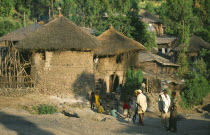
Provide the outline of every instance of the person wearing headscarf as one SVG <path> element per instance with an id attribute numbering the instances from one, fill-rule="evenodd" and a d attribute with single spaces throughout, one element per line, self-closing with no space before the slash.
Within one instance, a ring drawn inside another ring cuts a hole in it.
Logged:
<path id="1" fill-rule="evenodd" d="M 139 125 L 144 126 L 144 114 L 147 108 L 147 101 L 146 97 L 142 92 L 142 90 L 138 89 L 140 90 L 136 90 L 135 92 L 137 96 L 137 102 L 136 100 L 138 115 L 139 113 Z"/>

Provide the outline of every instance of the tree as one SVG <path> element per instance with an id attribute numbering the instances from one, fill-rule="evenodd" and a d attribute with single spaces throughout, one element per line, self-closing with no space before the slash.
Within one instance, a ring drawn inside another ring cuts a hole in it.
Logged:
<path id="1" fill-rule="evenodd" d="M 126 75 L 125 89 L 123 95 L 123 97 L 128 97 L 129 95 L 133 95 L 134 91 L 141 88 L 141 86 L 143 79 L 143 74 L 141 70 L 140 69 L 138 70 L 134 70 L 128 69 Z"/>
<path id="2" fill-rule="evenodd" d="M 15 4 L 14 0 L 1 0 L 0 3 L 0 13 L 1 17 L 11 17 L 14 13 L 14 4 Z"/>
<path id="3" fill-rule="evenodd" d="M 193 31 L 194 29 L 199 27 L 199 23 L 194 21 L 197 21 L 198 19 L 197 17 L 193 15 L 193 10 L 192 6 L 193 4 L 193 0 L 167 0 L 166 2 L 162 4 L 160 11 L 161 18 L 167 27 L 166 32 L 169 34 L 181 37 L 183 32 L 183 28 L 188 26 L 190 30 L 189 32 Z"/>
<path id="4" fill-rule="evenodd" d="M 147 30 L 147 26 L 148 27 L 146 23 L 142 22 L 139 18 L 138 12 L 134 11 L 130 11 L 132 12 L 129 12 L 128 17 L 129 17 L 131 21 L 130 25 L 134 27 L 134 29 L 131 34 L 132 37 L 137 41 L 143 44 L 147 49 L 147 50 L 151 50 L 149 49 L 156 47 L 156 36 L 155 32 L 151 32 Z"/>
<path id="5" fill-rule="evenodd" d="M 183 49 L 183 51 L 178 54 L 178 62 L 176 62 L 182 66 L 178 69 L 179 72 L 180 77 L 185 77 L 189 70 L 188 65 L 189 67 L 188 59 L 186 55 L 187 50 L 189 45 L 190 33 L 195 26 L 195 24 L 193 20 L 193 18 L 197 18 L 193 16 L 192 7 L 193 1 L 191 0 L 167 0 L 166 2 L 162 4 L 161 11 L 161 17 L 162 19 L 165 23 L 167 27 L 166 31 L 168 33 L 179 37 L 180 41 L 180 45 Z"/>
<path id="6" fill-rule="evenodd" d="M 4 18 L 2 19 L 0 19 L 0 37 L 4 35 L 17 29 L 21 27 L 22 25 L 17 21 L 11 20 L 13 19 Z"/>

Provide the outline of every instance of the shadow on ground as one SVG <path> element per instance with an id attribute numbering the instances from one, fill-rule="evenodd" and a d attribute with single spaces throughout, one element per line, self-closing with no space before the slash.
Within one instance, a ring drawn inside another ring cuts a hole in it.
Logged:
<path id="1" fill-rule="evenodd" d="M 169 134 L 188 135 L 210 135 L 210 121 L 201 120 L 189 119 L 184 119 L 177 122 L 177 127 L 178 131 L 176 133 L 168 132 L 160 126 L 160 119 L 158 118 L 152 118 L 146 117 L 145 120 L 145 126 L 140 126 L 136 124 L 130 123 L 131 124 L 121 123 L 121 124 L 127 127 L 122 130 L 121 129 L 114 132 L 117 134 L 122 134 L 120 133 L 127 134 L 136 134 L 153 135 L 162 135 Z"/>
<path id="2" fill-rule="evenodd" d="M 5 112 L 0 112 L 0 123 L 4 125 L 4 127 L 5 127 L 9 130 L 15 131 L 17 134 L 18 135 L 54 135 L 54 134 L 47 131 L 45 131 L 36 126 L 37 125 L 27 120 L 20 116 L 13 115 L 4 113 Z"/>

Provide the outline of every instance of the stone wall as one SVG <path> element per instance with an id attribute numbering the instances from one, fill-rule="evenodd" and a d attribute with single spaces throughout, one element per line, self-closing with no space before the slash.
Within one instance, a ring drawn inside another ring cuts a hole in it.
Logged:
<path id="1" fill-rule="evenodd" d="M 93 58 L 93 54 L 90 52 L 65 51 L 64 51 L 60 51 L 62 52 L 45 52 L 45 54 L 41 53 L 33 53 L 32 60 L 32 68 L 31 72 L 33 76 L 33 79 L 36 81 L 35 86 L 36 88 L 40 88 L 41 91 L 45 93 L 59 93 L 66 92 L 68 93 L 78 95 L 76 96 L 86 95 L 88 91 L 94 90 L 95 85 L 94 84 Z"/>
<path id="2" fill-rule="evenodd" d="M 110 92 L 109 86 L 110 84 L 110 76 L 116 74 L 119 78 L 119 84 L 123 84 L 125 80 L 125 72 L 126 72 L 128 68 L 132 68 L 136 65 L 137 59 L 137 54 L 133 53 L 127 53 L 122 56 L 122 61 L 119 63 L 116 62 L 117 56 L 107 57 L 99 57 L 99 59 L 96 65 L 95 76 L 96 80 L 102 79 L 103 80 L 104 80 L 106 87 L 106 92 Z"/>
<path id="3" fill-rule="evenodd" d="M 35 93 L 36 89 L 34 88 L 1 88 L 0 91 L 0 96 L 9 97 L 20 97 L 30 94 Z"/>

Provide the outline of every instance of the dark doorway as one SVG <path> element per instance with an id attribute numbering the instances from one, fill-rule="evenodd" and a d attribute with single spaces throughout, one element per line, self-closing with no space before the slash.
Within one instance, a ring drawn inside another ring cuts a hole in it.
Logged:
<path id="1" fill-rule="evenodd" d="M 109 82 L 109 86 L 110 92 L 116 92 L 116 90 L 119 84 L 119 76 L 118 75 L 114 75 L 114 74 L 110 76 Z"/>

